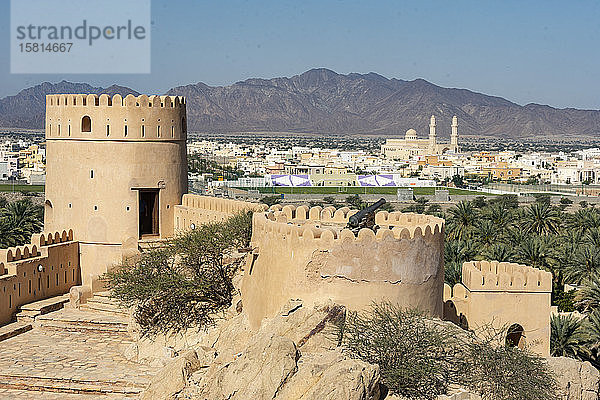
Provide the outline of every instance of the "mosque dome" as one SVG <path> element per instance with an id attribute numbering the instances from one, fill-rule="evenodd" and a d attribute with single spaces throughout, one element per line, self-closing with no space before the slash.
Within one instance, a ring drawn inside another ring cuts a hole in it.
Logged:
<path id="1" fill-rule="evenodd" d="M 410 129 L 406 131 L 405 136 L 405 140 L 416 140 L 417 138 L 417 134 L 416 130 L 412 129 Z"/>

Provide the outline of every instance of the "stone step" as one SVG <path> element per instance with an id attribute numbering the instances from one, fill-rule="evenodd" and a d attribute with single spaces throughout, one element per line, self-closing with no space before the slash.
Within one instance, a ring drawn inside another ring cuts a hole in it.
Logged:
<path id="1" fill-rule="evenodd" d="M 30 323 L 37 317 L 63 308 L 65 304 L 69 301 L 69 294 L 64 294 L 66 295 L 57 296 L 23 305 L 19 307 L 19 311 L 16 315 L 17 322 Z"/>
<path id="2" fill-rule="evenodd" d="M 28 391 L 43 392 L 69 393 L 76 394 L 95 394 L 99 395 L 118 394 L 129 397 L 140 395 L 144 388 L 135 385 L 130 382 L 122 381 L 81 380 L 77 379 L 13 375 L 0 374 L 0 389 L 15 389 Z"/>
<path id="3" fill-rule="evenodd" d="M 0 341 L 6 340 L 18 335 L 26 332 L 32 329 L 32 325 L 29 323 L 18 322 L 14 322 L 0 327 Z"/>
<path id="4" fill-rule="evenodd" d="M 87 300 L 86 303 L 90 302 L 95 303 L 109 304 L 111 305 L 118 306 L 119 302 L 115 300 L 110 297 L 106 296 L 97 296 L 95 295 Z"/>
<path id="5" fill-rule="evenodd" d="M 102 312 L 125 317 L 128 317 L 129 314 L 127 310 L 118 307 L 107 303 L 102 303 L 92 302 L 88 301 L 88 302 L 80 306 L 81 310 Z"/>
<path id="6" fill-rule="evenodd" d="M 47 316 L 38 317 L 37 321 L 42 329 L 55 329 L 80 332 L 85 331 L 110 332 L 113 333 L 127 333 L 127 328 L 128 324 L 124 321 L 96 319 L 91 319 L 84 316 L 80 318 L 64 316 L 54 316 L 50 314 Z"/>

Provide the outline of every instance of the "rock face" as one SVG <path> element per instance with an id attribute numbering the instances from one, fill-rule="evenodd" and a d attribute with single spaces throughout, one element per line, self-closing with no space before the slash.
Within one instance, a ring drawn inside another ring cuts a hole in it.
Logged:
<path id="1" fill-rule="evenodd" d="M 250 330 L 246 313 L 235 311 L 236 303 L 228 312 L 229 318 L 221 321 L 217 327 L 206 332 L 193 334 L 192 351 L 182 351 L 183 341 L 178 341 L 173 349 L 174 354 L 180 354 L 170 361 L 153 380 L 141 399 L 252 400 L 408 400 L 396 395 L 385 395 L 381 385 L 379 367 L 362 361 L 348 358 L 337 347 L 334 324 L 345 312 L 344 308 L 331 302 L 307 306 L 301 300 L 290 300 L 273 319 L 263 321 L 262 327 L 255 331 Z M 562 400 L 598 400 L 600 392 L 600 373 L 590 363 L 562 357 L 548 359 L 548 363 L 557 380 Z M 452 387 L 447 395 L 438 396 L 437 400 L 481 400 L 480 396 L 459 387 Z"/>
<path id="2" fill-rule="evenodd" d="M 265 322 L 258 331 L 250 332 L 247 318 L 244 313 L 223 322 L 204 336 L 193 355 L 186 353 L 170 362 L 154 380 L 144 395 L 144 399 L 168 399 L 245 400 L 249 399 L 306 400 L 378 400 L 380 396 L 380 376 L 378 366 L 347 358 L 336 346 L 333 336 L 333 322 L 345 312 L 343 307 L 330 303 L 306 307 L 300 301 L 290 301 L 275 318 Z M 187 378 L 189 383 L 184 388 L 182 384 Z"/>
<path id="3" fill-rule="evenodd" d="M 600 396 L 600 372 L 588 362 L 583 362 L 565 357 L 552 357 L 547 360 L 550 368 L 554 371 L 563 400 L 597 400 Z"/>

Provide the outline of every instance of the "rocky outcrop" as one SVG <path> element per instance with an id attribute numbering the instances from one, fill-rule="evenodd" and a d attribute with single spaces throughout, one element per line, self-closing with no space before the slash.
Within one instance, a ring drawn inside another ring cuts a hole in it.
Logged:
<path id="1" fill-rule="evenodd" d="M 583 362 L 573 359 L 565 357 L 552 357 L 548 359 L 548 365 L 553 371 L 558 384 L 562 400 L 596 400 L 600 398 L 600 372 L 588 362 Z"/>
<path id="2" fill-rule="evenodd" d="M 330 302 L 308 306 L 300 300 L 290 300 L 280 311 L 276 317 L 265 321 L 257 331 L 250 330 L 247 316 L 235 304 L 226 314 L 227 318 L 220 321 L 217 327 L 204 332 L 187 333 L 181 336 L 191 338 L 187 342 L 194 351 L 183 350 L 185 341 L 176 341 L 177 349 L 174 354 L 182 354 L 168 363 L 154 379 L 144 395 L 144 399 L 244 400 L 248 399 L 301 400 L 407 400 L 402 397 L 386 393 L 381 385 L 379 367 L 362 361 L 348 358 L 338 348 L 334 323 L 345 314 L 345 308 Z M 600 392 L 600 373 L 589 363 L 562 357 L 548 359 L 549 367 L 554 371 L 561 393 L 561 400 L 597 400 Z M 461 388 L 452 388 L 447 395 L 439 396 L 437 400 L 481 400 L 480 396 Z M 448 323 L 435 320 L 445 329 L 457 327 Z M 165 343 L 161 342 L 159 346 L 161 353 Z M 169 358 L 163 354 L 163 359 Z"/>
<path id="3" fill-rule="evenodd" d="M 173 399 L 177 393 L 184 389 L 188 379 L 192 373 L 200 369 L 201 364 L 195 351 L 189 351 L 174 359 L 158 374 L 154 377 L 146 391 L 142 395 L 141 400 L 169 399 Z"/>
<path id="4" fill-rule="evenodd" d="M 333 323 L 346 311 L 343 307 L 330 303 L 306 307 L 301 301 L 290 301 L 275 318 L 264 322 L 263 326 L 255 332 L 249 330 L 247 318 L 243 313 L 222 322 L 203 336 L 195 348 L 194 357 L 188 355 L 176 357 L 157 375 L 144 395 L 149 399 L 218 399 L 241 400 L 251 399 L 302 400 L 316 399 L 329 400 L 378 400 L 380 396 L 380 376 L 378 366 L 348 358 L 336 346 Z M 187 380 L 185 387 L 181 383 Z"/>

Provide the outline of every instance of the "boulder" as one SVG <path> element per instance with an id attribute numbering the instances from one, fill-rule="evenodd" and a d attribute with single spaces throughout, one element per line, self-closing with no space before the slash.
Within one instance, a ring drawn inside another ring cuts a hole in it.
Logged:
<path id="1" fill-rule="evenodd" d="M 299 355 L 295 345 L 291 340 L 281 336 L 263 336 L 249 346 L 231 362 L 220 356 L 216 359 L 214 363 L 207 371 L 200 382 L 200 398 L 205 399 L 218 400 L 222 399 L 235 400 L 249 399 L 264 400 L 275 398 L 280 389 L 297 370 L 297 362 Z"/>
<path id="2" fill-rule="evenodd" d="M 553 372 L 558 384 L 561 397 L 564 400 L 597 400 L 600 395 L 600 372 L 589 363 L 565 357 L 552 357 L 548 359 L 548 364 Z"/>
<path id="3" fill-rule="evenodd" d="M 177 393 L 181 391 L 186 385 L 188 379 L 191 374 L 201 368 L 201 364 L 195 351 L 187 351 L 172 361 L 155 376 L 146 390 L 141 397 L 142 400 L 163 400 L 174 399 Z"/>

